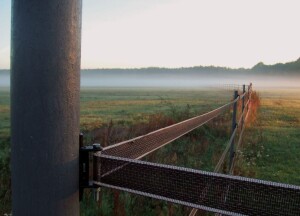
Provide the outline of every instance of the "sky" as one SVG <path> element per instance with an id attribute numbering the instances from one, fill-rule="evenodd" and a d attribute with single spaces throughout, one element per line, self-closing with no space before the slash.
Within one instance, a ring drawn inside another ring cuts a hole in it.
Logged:
<path id="1" fill-rule="evenodd" d="M 262 61 L 266 64 L 294 61 L 300 57 L 300 30 L 299 25 L 300 15 L 299 11 L 300 5 L 300 0 L 170 0 L 84 0 L 82 12 L 82 41 L 81 68 L 126 68 L 149 67 L 185 67 L 203 65 L 211 65 L 231 67 L 235 68 L 242 67 L 249 68 Z M 0 0 L 0 69 L 10 68 L 10 38 L 11 0 Z"/>

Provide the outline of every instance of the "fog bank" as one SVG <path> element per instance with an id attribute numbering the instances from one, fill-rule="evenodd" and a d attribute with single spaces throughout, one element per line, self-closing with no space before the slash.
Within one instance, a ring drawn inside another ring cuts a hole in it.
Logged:
<path id="1" fill-rule="evenodd" d="M 186 69 L 125 69 L 97 69 L 93 70 L 81 70 L 81 88 L 98 87 L 150 87 L 191 88 L 220 86 L 228 84 L 247 84 L 252 82 L 256 88 L 260 89 L 269 88 L 300 88 L 300 73 L 264 73 L 260 72 L 260 73 L 242 70 L 242 71 L 237 70 L 233 71 L 201 71 Z M 0 87 L 9 88 L 10 84 L 10 74 L 8 70 L 0 70 Z"/>

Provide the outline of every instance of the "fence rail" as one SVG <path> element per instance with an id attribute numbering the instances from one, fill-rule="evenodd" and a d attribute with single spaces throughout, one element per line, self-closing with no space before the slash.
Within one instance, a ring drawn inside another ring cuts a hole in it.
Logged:
<path id="1" fill-rule="evenodd" d="M 177 139 L 198 127 L 203 125 L 218 116 L 226 110 L 240 98 L 238 98 L 233 101 L 205 114 L 192 118 L 152 132 L 142 136 L 104 148 L 101 154 L 111 155 L 113 156 L 129 158 L 134 159 L 139 159 L 145 156 L 169 143 Z"/>
<path id="2" fill-rule="evenodd" d="M 94 158 L 101 167 L 100 171 L 93 182 L 97 185 L 117 189 L 133 193 L 184 205 L 195 208 L 228 215 L 295 215 L 299 214 L 300 204 L 300 187 L 291 185 L 259 180 L 236 176 L 227 175 L 167 165 L 153 163 L 137 160 L 117 157 L 106 155 L 99 155 Z"/>

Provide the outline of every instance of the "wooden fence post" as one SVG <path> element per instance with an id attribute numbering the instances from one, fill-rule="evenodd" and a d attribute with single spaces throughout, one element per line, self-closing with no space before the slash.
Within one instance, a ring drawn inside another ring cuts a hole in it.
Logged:
<path id="1" fill-rule="evenodd" d="M 246 96 L 245 94 L 242 100 L 242 123 L 241 128 L 243 128 L 244 124 L 244 117 L 245 103 L 245 96 Z M 243 86 L 243 93 L 244 95 L 246 91 L 245 87 L 246 87 L 244 83 Z"/>
<path id="2" fill-rule="evenodd" d="M 233 134 L 235 129 L 237 125 L 236 119 L 237 113 L 237 101 L 233 104 L 233 108 L 232 123 L 232 133 L 230 134 Z M 229 168 L 230 171 L 233 162 L 234 154 L 234 139 L 233 139 L 230 145 Z M 234 99 L 238 98 L 238 91 L 236 90 L 234 90 L 234 95 L 233 99 L 236 100 Z"/>

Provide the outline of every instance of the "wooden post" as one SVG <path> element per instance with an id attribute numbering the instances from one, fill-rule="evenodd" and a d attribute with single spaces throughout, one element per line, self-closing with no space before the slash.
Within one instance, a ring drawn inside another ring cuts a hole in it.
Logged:
<path id="1" fill-rule="evenodd" d="M 233 134 L 237 124 L 236 120 L 237 110 L 237 103 L 236 101 L 233 105 L 233 109 L 232 124 L 232 134 Z M 233 139 L 230 146 L 230 152 L 229 165 L 229 169 L 230 171 L 232 166 L 234 155 L 234 139 Z M 238 91 L 236 90 L 234 90 L 234 95 L 233 99 L 235 100 L 238 96 Z"/>
<path id="2" fill-rule="evenodd" d="M 242 100 L 242 124 L 241 128 L 243 128 L 244 124 L 244 115 L 245 103 L 245 99 L 246 95 L 245 94 Z M 246 87 L 244 83 L 243 85 L 243 93 L 244 95 L 246 91 Z"/>
<path id="3" fill-rule="evenodd" d="M 48 1 L 32 0 L 12 0 L 12 6 L 11 91 L 11 106 L 12 166 L 12 212 L 13 216 L 24 215 L 54 215 L 58 216 L 65 215 L 79 216 L 79 179 L 78 175 L 79 121 L 80 66 L 81 38 L 81 14 L 82 4 L 81 0 L 52 0 Z"/>
<path id="4" fill-rule="evenodd" d="M 249 106 L 250 104 L 249 105 L 248 100 L 250 102 L 250 94 L 251 82 L 249 86 L 248 84 L 248 88 L 247 95 L 248 96 L 247 99 L 247 105 L 248 103 L 247 107 L 247 111 L 249 111 Z"/>
<path id="5" fill-rule="evenodd" d="M 252 87 L 252 83 L 250 83 L 249 94 L 249 100 L 251 101 Z"/>

